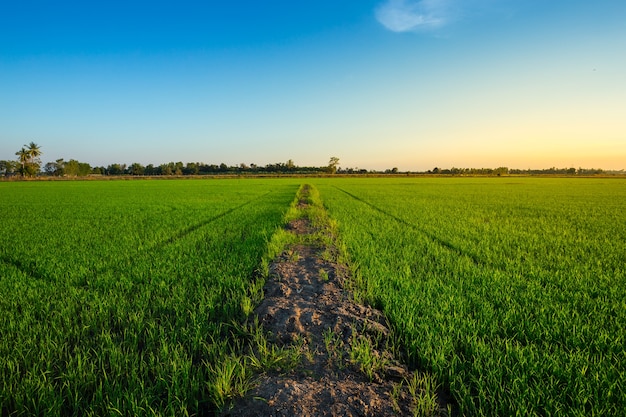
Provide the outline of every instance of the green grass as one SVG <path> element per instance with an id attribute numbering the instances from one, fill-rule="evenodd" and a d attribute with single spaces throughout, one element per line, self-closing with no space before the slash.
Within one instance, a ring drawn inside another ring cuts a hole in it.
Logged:
<path id="1" fill-rule="evenodd" d="M 248 388 L 253 371 L 290 369 L 300 360 L 299 351 L 274 348 L 246 317 L 262 297 L 263 278 L 271 259 L 293 238 L 279 227 L 297 213 L 291 207 L 301 179 L 182 181 L 0 182 L 0 415 L 209 415 Z M 354 274 L 356 297 L 383 309 L 409 363 L 435 376 L 436 380 L 406 382 L 415 386 L 415 411 L 432 403 L 431 394 L 438 385 L 450 391 L 459 415 L 625 415 L 626 403 L 626 181 L 606 179 L 509 178 L 462 178 L 306 179 L 320 191 L 310 197 L 325 204 L 330 214 L 332 230 L 321 230 L 315 238 L 326 239 L 339 235 L 339 252 L 325 254 L 328 258 L 348 257 Z M 366 363 L 368 346 L 360 346 L 353 359 Z M 310 207 L 314 227 L 321 213 Z M 332 349 L 332 335 L 328 335 L 328 349 Z"/>
<path id="2" fill-rule="evenodd" d="M 433 372 L 454 397 L 461 415 L 623 415 L 626 408 L 626 214 L 626 182 L 620 180 L 544 179 L 501 178 L 497 179 L 351 179 L 315 181 L 332 217 L 337 220 L 355 272 L 358 297 L 384 310 L 394 327 L 411 365 Z"/>
<path id="3" fill-rule="evenodd" d="M 235 390 L 241 390 L 239 356 L 242 342 L 233 336 L 229 322 L 241 322 L 250 308 L 255 272 L 267 249 L 267 241 L 282 222 L 283 215 L 299 186 L 292 181 L 171 181 L 20 183 L 0 183 L 0 277 L 0 376 L 0 405 L 2 415 L 178 415 L 211 414 L 220 404 L 219 393 L 228 388 L 229 377 Z"/>

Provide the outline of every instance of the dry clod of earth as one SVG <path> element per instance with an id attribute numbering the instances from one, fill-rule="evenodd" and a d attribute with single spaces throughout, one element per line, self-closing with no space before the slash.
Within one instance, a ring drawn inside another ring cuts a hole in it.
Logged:
<path id="1" fill-rule="evenodd" d="M 272 342 L 279 346 L 300 346 L 303 352 L 301 365 L 286 373 L 268 373 L 258 376 L 251 391 L 222 412 L 222 416 L 236 417 L 253 416 L 362 416 L 419 415 L 415 397 L 409 394 L 407 383 L 413 375 L 385 349 L 390 333 L 382 313 L 372 308 L 355 304 L 343 284 L 348 275 L 346 266 L 322 259 L 321 253 L 328 249 L 316 244 L 299 244 L 288 248 L 270 265 L 270 276 L 265 287 L 265 300 L 253 311 Z M 302 235 L 315 233 L 308 218 L 299 218 L 289 223 L 286 228 L 289 232 Z M 444 406 L 439 398 L 431 398 L 435 405 L 432 415 L 445 415 Z M 302 201 L 298 204 L 298 209 L 306 209 L 306 203 Z"/>

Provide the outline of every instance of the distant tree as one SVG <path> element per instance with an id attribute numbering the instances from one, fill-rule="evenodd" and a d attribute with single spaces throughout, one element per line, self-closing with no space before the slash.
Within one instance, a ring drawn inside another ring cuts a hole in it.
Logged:
<path id="1" fill-rule="evenodd" d="M 170 164 L 164 164 L 160 165 L 160 170 L 162 175 L 172 175 L 173 173 L 173 166 Z"/>
<path id="2" fill-rule="evenodd" d="M 42 152 L 40 148 L 40 146 L 33 142 L 30 142 L 27 149 L 29 155 L 29 159 L 31 163 L 33 163 L 41 156 Z"/>
<path id="3" fill-rule="evenodd" d="M 153 164 L 147 164 L 144 171 L 145 175 L 157 175 L 157 170 L 154 166 Z"/>
<path id="4" fill-rule="evenodd" d="M 53 174 L 57 176 L 61 176 L 65 175 L 65 162 L 62 157 L 61 159 L 57 159 L 54 163 L 55 169 Z"/>
<path id="5" fill-rule="evenodd" d="M 86 176 L 92 174 L 94 171 L 91 166 L 87 163 L 80 162 L 74 159 L 70 159 L 69 161 L 65 161 L 61 158 L 56 160 L 55 162 L 50 162 L 45 165 L 45 170 L 48 174 L 56 176 L 68 176 L 72 177 L 79 176 Z"/>
<path id="6" fill-rule="evenodd" d="M 7 176 L 14 173 L 18 169 L 19 165 L 17 162 L 9 160 L 1 160 L 0 163 L 0 173 L 5 175 L 6 176 Z"/>
<path id="7" fill-rule="evenodd" d="M 91 174 L 92 172 L 92 168 L 89 163 L 81 162 L 79 164 L 79 175 L 82 176 L 87 176 Z"/>
<path id="8" fill-rule="evenodd" d="M 59 176 L 63 176 L 64 174 L 64 161 L 61 157 L 61 159 L 58 159 L 54 162 L 49 162 L 45 164 L 44 170 L 48 175 Z"/>
<path id="9" fill-rule="evenodd" d="M 509 168 L 507 167 L 500 167 L 494 170 L 493 169 L 493 173 L 498 176 L 508 175 L 509 173 Z"/>
<path id="10" fill-rule="evenodd" d="M 25 176 L 26 168 L 25 170 L 26 165 L 28 162 L 29 158 L 29 154 L 28 150 L 24 147 L 23 147 L 15 154 L 18 156 L 18 160 L 21 165 L 21 172 L 22 176 Z"/>
<path id="11" fill-rule="evenodd" d="M 327 168 L 327 172 L 332 173 L 330 174 L 335 174 L 337 171 L 339 163 L 339 158 L 334 156 L 330 158 Z"/>
<path id="12" fill-rule="evenodd" d="M 139 163 L 133 163 L 129 168 L 129 172 L 130 174 L 135 176 L 144 175 L 145 168 L 144 167 L 144 166 Z"/>
<path id="13" fill-rule="evenodd" d="M 33 142 L 28 145 L 24 145 L 16 154 L 18 157 L 19 164 L 21 165 L 21 172 L 22 176 L 33 176 L 37 174 L 40 170 L 41 162 L 39 159 L 42 153 L 40 146 Z"/>
<path id="14" fill-rule="evenodd" d="M 56 170 L 56 164 L 53 162 L 47 162 L 44 166 L 44 171 L 46 174 L 51 176 L 54 175 L 54 171 Z"/>
<path id="15" fill-rule="evenodd" d="M 183 171 L 183 174 L 188 175 L 198 175 L 200 171 L 199 164 L 197 163 L 189 162 L 191 163 L 187 163 Z"/>
<path id="16" fill-rule="evenodd" d="M 72 177 L 78 176 L 80 172 L 80 162 L 74 159 L 70 159 L 70 160 L 64 163 L 64 168 L 63 166 L 64 174 L 65 175 Z"/>
<path id="17" fill-rule="evenodd" d="M 107 167 L 107 171 L 106 169 L 108 175 L 122 175 L 126 169 L 126 165 L 124 164 L 112 164 Z"/>

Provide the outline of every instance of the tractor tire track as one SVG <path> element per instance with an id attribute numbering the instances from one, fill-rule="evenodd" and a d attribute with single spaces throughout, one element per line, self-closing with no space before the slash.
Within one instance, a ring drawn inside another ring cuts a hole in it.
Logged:
<path id="1" fill-rule="evenodd" d="M 345 190 L 335 186 L 334 188 L 344 193 L 353 199 L 390 218 L 403 225 L 408 227 L 425 236 L 434 243 L 447 250 L 457 255 L 470 259 L 474 265 L 498 270 L 505 272 L 507 272 L 481 259 L 475 255 L 462 250 L 462 249 L 447 241 L 442 239 L 418 226 L 399 217 L 377 206 L 372 203 Z"/>

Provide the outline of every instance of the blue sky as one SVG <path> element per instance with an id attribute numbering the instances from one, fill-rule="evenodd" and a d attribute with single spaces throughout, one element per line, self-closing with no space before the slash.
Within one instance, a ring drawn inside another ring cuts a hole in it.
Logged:
<path id="1" fill-rule="evenodd" d="M 34 141 L 43 147 L 43 162 L 71 158 L 97 165 L 140 162 L 157 164 L 172 161 L 263 165 L 292 159 L 297 165 L 326 165 L 330 156 L 340 157 L 341 166 L 374 169 L 426 170 L 435 167 L 512 167 L 521 168 L 574 167 L 626 169 L 626 4 L 620 0 L 579 1 L 495 0 L 266 1 L 194 2 L 124 1 L 88 2 L 25 0 L 0 4 L 0 159 L 12 159 L 23 144 Z"/>

